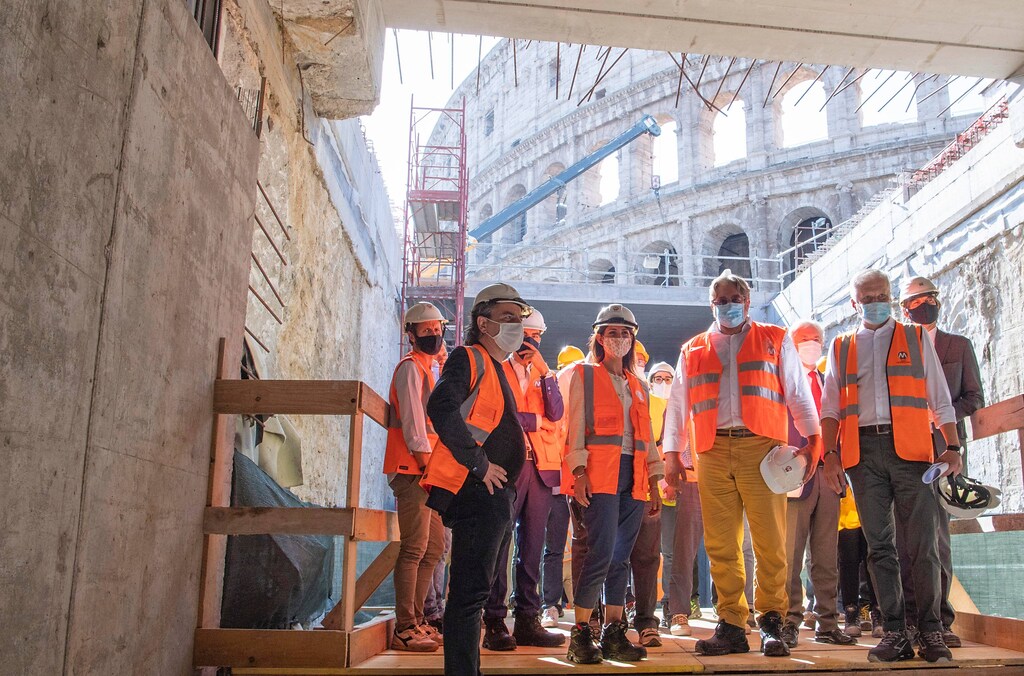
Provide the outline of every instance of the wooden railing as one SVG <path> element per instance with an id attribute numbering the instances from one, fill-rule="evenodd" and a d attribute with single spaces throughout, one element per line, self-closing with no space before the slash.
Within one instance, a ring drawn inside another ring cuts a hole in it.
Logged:
<path id="1" fill-rule="evenodd" d="M 194 667 L 348 668 L 387 648 L 394 615 L 383 616 L 360 626 L 355 625 L 355 614 L 392 570 L 398 554 L 399 531 L 395 512 L 360 508 L 359 501 L 364 416 L 387 428 L 389 405 L 370 386 L 358 381 L 229 380 L 232 365 L 225 363 L 225 340 L 221 338 L 217 379 L 214 386 L 214 421 L 208 501 L 203 520 L 204 541 L 200 599 L 199 624 L 194 636 Z M 254 534 L 331 535 L 343 538 L 341 601 L 323 618 L 323 629 L 306 631 L 284 630 L 226 629 L 219 627 L 227 535 L 250 535 Z M 346 506 L 333 508 L 230 507 L 233 448 L 229 422 L 233 414 L 341 415 L 350 417 Z M 389 542 L 361 576 L 357 576 L 357 544 L 361 542 Z"/>

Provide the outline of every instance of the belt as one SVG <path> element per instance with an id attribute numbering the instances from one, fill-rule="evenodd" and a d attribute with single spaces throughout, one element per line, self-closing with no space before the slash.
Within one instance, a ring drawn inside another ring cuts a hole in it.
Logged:
<path id="1" fill-rule="evenodd" d="M 716 436 L 724 436 L 734 438 L 744 438 L 756 436 L 756 434 L 747 428 L 741 427 L 736 427 L 734 428 L 724 428 L 716 430 Z"/>
<path id="2" fill-rule="evenodd" d="M 876 436 L 883 436 L 892 434 L 892 424 L 877 424 L 875 425 L 859 426 L 859 432 L 861 435 Z"/>

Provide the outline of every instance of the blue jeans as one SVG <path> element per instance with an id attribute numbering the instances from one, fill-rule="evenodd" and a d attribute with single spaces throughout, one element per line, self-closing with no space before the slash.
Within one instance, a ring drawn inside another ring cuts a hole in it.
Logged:
<path id="1" fill-rule="evenodd" d="M 617 492 L 613 494 L 595 494 L 591 496 L 590 505 L 582 511 L 588 539 L 588 548 L 574 596 L 575 604 L 581 607 L 591 609 L 596 605 L 603 587 L 605 605 L 624 606 L 628 576 L 629 559 L 640 529 L 645 503 L 634 499 L 631 494 L 633 481 L 633 456 L 623 455 L 620 460 Z"/>
<path id="2" fill-rule="evenodd" d="M 568 532 L 569 518 L 569 508 L 566 498 L 561 495 L 553 495 L 551 512 L 548 518 L 542 568 L 543 607 L 561 606 L 563 597 L 563 563 Z"/>

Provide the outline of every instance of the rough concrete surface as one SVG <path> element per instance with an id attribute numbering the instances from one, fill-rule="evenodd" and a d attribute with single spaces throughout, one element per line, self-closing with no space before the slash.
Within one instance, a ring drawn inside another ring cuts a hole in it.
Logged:
<path id="1" fill-rule="evenodd" d="M 1 442 L 8 468 L 0 482 L 0 595 L 3 671 L 17 674 L 189 673 L 197 603 L 202 508 L 205 502 L 217 337 L 240 334 L 256 161 L 256 142 L 187 8 L 178 0 L 114 1 L 106 3 L 6 3 L 0 18 L 0 72 L 7 94 L 0 101 L 5 127 L 0 143 L 6 161 L 0 171 L 0 265 L 6 282 L 0 296 Z"/>

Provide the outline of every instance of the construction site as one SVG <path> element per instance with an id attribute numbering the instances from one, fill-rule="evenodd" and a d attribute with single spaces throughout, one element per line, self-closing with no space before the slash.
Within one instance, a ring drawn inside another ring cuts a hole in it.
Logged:
<path id="1" fill-rule="evenodd" d="M 1024 674 L 1024 13 L 1014 0 L 963 3 L 675 2 L 428 0 L 110 0 L 104 3 L 7 1 L 0 10 L 0 146 L 7 161 L 0 170 L 0 410 L 5 479 L 0 486 L 0 674 L 318 675 L 444 673 L 443 652 L 415 654 L 388 649 L 395 626 L 393 573 L 401 535 L 384 464 L 391 376 L 407 345 L 401 316 L 414 302 L 429 301 L 449 320 L 448 351 L 461 344 L 477 292 L 496 281 L 510 284 L 547 319 L 542 355 L 552 368 L 563 345 L 585 346 L 598 309 L 613 302 L 632 307 L 652 360 L 675 364 L 681 345 L 713 322 L 707 285 L 726 268 L 751 281 L 750 318 L 783 326 L 814 318 L 830 340 L 858 325 L 849 282 L 862 269 L 879 268 L 897 285 L 921 274 L 941 288 L 941 329 L 968 337 L 977 353 L 986 404 L 967 418 L 970 476 L 1001 491 L 1000 504 L 980 517 L 951 520 L 955 630 L 963 640 L 950 662 L 868 663 L 869 635 L 851 647 L 802 642 L 787 660 L 767 660 L 759 653 L 698 656 L 693 643 L 715 632 L 714 620 L 694 621 L 694 636 L 669 637 L 642 662 L 581 665 L 566 661 L 564 647 L 482 653 L 482 673 L 859 673 L 865 671 Z M 362 123 L 380 104 L 389 34 L 406 61 L 432 58 L 400 43 L 408 30 L 451 36 L 453 67 L 447 103 L 402 107 L 409 125 L 388 132 L 408 140 L 404 185 L 385 184 L 380 158 Z M 460 83 L 454 76 L 454 36 L 497 39 Z M 569 635 L 569 613 L 555 630 Z"/>

